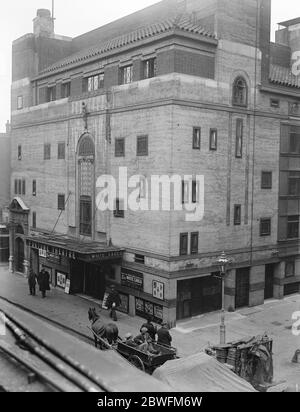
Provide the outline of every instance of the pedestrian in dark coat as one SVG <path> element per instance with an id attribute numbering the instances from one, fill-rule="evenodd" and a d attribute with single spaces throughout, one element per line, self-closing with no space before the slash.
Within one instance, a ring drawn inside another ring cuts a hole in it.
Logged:
<path id="1" fill-rule="evenodd" d="M 43 268 L 38 277 L 39 289 L 42 293 L 42 297 L 45 298 L 46 296 L 46 291 L 50 291 L 50 277 L 49 272 L 48 272 Z"/>
<path id="2" fill-rule="evenodd" d="M 110 317 L 115 321 L 117 321 L 116 309 L 120 306 L 121 302 L 120 296 L 114 285 L 111 286 L 111 291 L 109 294 L 107 301 L 107 305 L 110 310 Z"/>
<path id="3" fill-rule="evenodd" d="M 157 329 L 153 324 L 150 317 L 148 317 L 147 322 L 142 325 L 140 331 L 141 332 L 143 328 L 146 328 L 153 342 L 154 340 L 155 342 L 155 336 L 157 332 Z"/>
<path id="4" fill-rule="evenodd" d="M 30 268 L 28 278 L 28 283 L 29 287 L 30 295 L 35 296 L 36 292 L 36 275 L 33 271 L 32 268 Z"/>
<path id="5" fill-rule="evenodd" d="M 172 338 L 170 334 L 168 325 L 167 323 L 163 323 L 161 328 L 157 331 L 157 334 L 158 338 L 157 343 L 162 345 L 170 347 L 171 346 Z"/>

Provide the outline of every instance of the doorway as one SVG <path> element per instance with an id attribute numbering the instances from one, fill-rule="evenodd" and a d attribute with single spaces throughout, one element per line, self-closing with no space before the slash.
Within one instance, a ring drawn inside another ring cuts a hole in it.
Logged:
<path id="1" fill-rule="evenodd" d="M 235 300 L 236 304 L 235 305 L 237 309 L 249 306 L 249 302 L 250 280 L 250 269 L 248 268 L 241 268 L 243 269 L 238 269 L 236 272 L 236 293 Z"/>
<path id="2" fill-rule="evenodd" d="M 24 271 L 24 242 L 21 238 L 17 237 L 15 243 L 15 258 L 16 260 L 15 267 L 17 271 L 23 273 Z"/>
<path id="3" fill-rule="evenodd" d="M 265 293 L 264 298 L 265 300 L 272 299 L 274 296 L 274 266 L 273 264 L 269 264 L 265 266 Z"/>

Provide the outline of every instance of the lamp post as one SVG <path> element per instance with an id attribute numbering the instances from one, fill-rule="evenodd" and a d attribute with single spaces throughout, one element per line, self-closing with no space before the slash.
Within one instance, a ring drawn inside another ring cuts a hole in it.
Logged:
<path id="1" fill-rule="evenodd" d="M 220 276 L 222 283 L 222 309 L 221 314 L 220 335 L 220 344 L 224 344 L 226 343 L 226 339 L 225 318 L 225 284 L 226 268 L 228 264 L 232 262 L 232 259 L 228 258 L 224 251 L 218 258 L 216 262 L 220 269 Z"/>

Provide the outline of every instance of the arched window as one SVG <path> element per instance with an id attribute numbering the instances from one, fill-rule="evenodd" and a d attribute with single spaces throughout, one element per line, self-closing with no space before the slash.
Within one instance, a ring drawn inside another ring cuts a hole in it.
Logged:
<path id="1" fill-rule="evenodd" d="M 94 218 L 93 208 L 94 188 L 95 184 L 94 181 L 95 147 L 92 138 L 87 134 L 82 136 L 78 144 L 78 160 L 79 172 L 78 176 L 79 198 L 79 233 L 86 236 L 92 236 L 94 224 L 93 220 Z"/>
<path id="2" fill-rule="evenodd" d="M 248 103 L 248 89 L 247 84 L 244 78 L 243 77 L 239 77 L 234 81 L 233 88 L 233 105 L 246 107 Z"/>

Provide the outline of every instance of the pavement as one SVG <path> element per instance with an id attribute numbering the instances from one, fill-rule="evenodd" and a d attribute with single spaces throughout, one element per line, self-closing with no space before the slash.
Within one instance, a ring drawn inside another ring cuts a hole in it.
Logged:
<path id="1" fill-rule="evenodd" d="M 281 300 L 271 300 L 260 306 L 251 308 L 246 308 L 230 313 L 226 313 L 226 334 L 227 342 L 233 341 L 250 336 L 262 335 L 266 333 L 273 339 L 274 367 L 274 379 L 277 383 L 283 381 L 289 384 L 300 384 L 300 364 L 293 364 L 291 360 L 296 350 L 300 349 L 300 332 L 297 337 L 292 331 L 292 327 L 295 322 L 292 317 L 295 312 L 300 312 L 300 295 L 293 295 Z M 46 299 L 42 299 L 39 292 L 35 298 L 29 295 L 27 281 L 23 276 L 16 274 L 10 274 L 7 266 L 0 266 L 0 296 L 5 298 L 41 316 L 45 319 L 50 320 L 68 331 L 74 330 L 88 339 L 92 336 L 87 327 L 89 323 L 88 318 L 88 309 L 92 306 L 98 306 L 94 303 L 78 296 L 65 294 L 63 290 L 52 288 Z M 214 312 L 183 321 L 178 322 L 177 326 L 171 330 L 174 345 L 178 350 L 178 355 L 182 357 L 191 355 L 203 350 L 210 344 L 218 344 L 219 338 L 220 312 Z M 140 326 L 144 323 L 144 319 L 137 317 L 131 317 L 122 313 L 118 313 L 118 325 L 120 337 L 129 332 L 136 336 L 139 332 Z M 101 309 L 101 315 L 110 322 L 108 311 Z"/>

